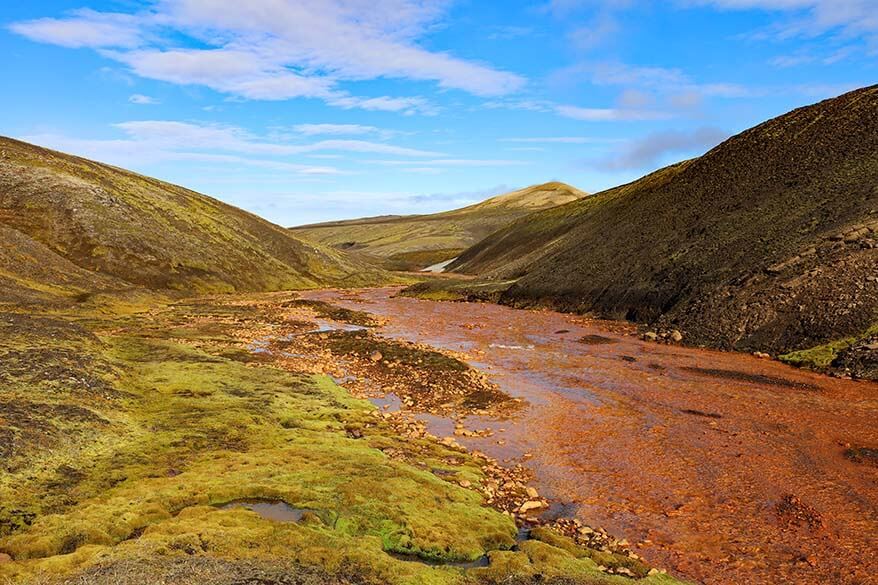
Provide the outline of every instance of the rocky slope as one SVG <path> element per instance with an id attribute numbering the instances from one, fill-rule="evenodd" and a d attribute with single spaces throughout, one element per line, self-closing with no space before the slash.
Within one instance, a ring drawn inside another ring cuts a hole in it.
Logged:
<path id="1" fill-rule="evenodd" d="M 190 190 L 99 163 L 0 137 L 0 282 L 6 284 L 0 300 L 18 302 L 91 290 L 136 285 L 156 289 L 176 289 L 201 292 L 295 288 L 342 284 L 365 284 L 379 281 L 378 272 L 335 251 L 299 241 L 286 230 L 246 212 Z"/>
<path id="2" fill-rule="evenodd" d="M 354 251 L 366 256 L 376 257 L 378 262 L 392 269 L 417 269 L 453 258 L 466 248 L 513 221 L 532 212 L 553 207 L 585 197 L 586 193 L 562 183 L 553 182 L 534 186 L 497 196 L 464 208 L 436 214 L 412 216 L 387 216 L 326 223 L 291 228 L 297 236 L 338 248 Z"/>
<path id="3" fill-rule="evenodd" d="M 519 305 L 547 304 L 567 311 L 590 312 L 683 330 L 688 343 L 782 354 L 792 351 L 791 361 L 826 366 L 853 345 L 861 349 L 853 363 L 864 363 L 862 340 L 878 332 L 878 88 L 872 86 L 779 117 L 733 137 L 700 158 L 668 167 L 634 182 L 558 208 L 532 214 L 493 234 L 464 253 L 449 269 L 502 283 L 501 302 Z"/>

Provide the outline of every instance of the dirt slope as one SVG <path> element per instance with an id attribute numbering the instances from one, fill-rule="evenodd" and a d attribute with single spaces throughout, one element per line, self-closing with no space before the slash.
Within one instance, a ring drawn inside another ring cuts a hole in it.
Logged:
<path id="1" fill-rule="evenodd" d="M 502 302 L 523 305 L 545 303 L 565 310 L 597 313 L 683 329 L 689 342 L 713 346 L 780 353 L 809 348 L 844 338 L 841 346 L 868 336 L 878 322 L 878 89 L 873 86 L 788 113 L 732 138 L 700 158 L 669 167 L 634 182 L 561 207 L 533 214 L 494 234 L 466 251 L 450 269 L 483 276 L 496 281 L 518 279 L 502 295 Z M 821 353 L 820 360 L 832 360 L 835 350 Z"/>
<path id="2" fill-rule="evenodd" d="M 96 273 L 129 283 L 157 289 L 177 289 L 206 292 L 240 290 L 266 290 L 350 283 L 377 282 L 377 272 L 334 251 L 299 241 L 282 228 L 246 212 L 190 190 L 99 163 L 0 137 L 0 225 L 4 228 L 0 233 L 0 278 L 15 279 L 17 287 L 33 288 L 33 284 L 87 286 L 83 274 Z M 14 254 L 27 256 L 30 263 L 44 270 L 41 274 L 15 260 Z M 92 287 L 109 284 L 104 277 L 95 277 Z M 70 270 L 70 263 L 81 270 Z"/>
<path id="3" fill-rule="evenodd" d="M 295 235 L 338 248 L 347 249 L 378 258 L 385 266 L 398 269 L 417 269 L 449 259 L 493 232 L 531 212 L 554 207 L 584 197 L 588 194 L 562 183 L 553 182 L 534 186 L 497 196 L 464 208 L 436 214 L 412 216 L 386 216 L 320 224 L 291 228 Z"/>

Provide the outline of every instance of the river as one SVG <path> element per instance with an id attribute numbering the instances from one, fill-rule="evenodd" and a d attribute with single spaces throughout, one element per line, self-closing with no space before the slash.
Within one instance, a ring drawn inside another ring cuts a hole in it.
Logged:
<path id="1" fill-rule="evenodd" d="M 320 290 L 302 296 L 377 314 L 388 321 L 377 333 L 465 353 L 471 365 L 486 372 L 505 392 L 528 403 L 513 420 L 466 420 L 469 429 L 493 428 L 492 437 L 456 438 L 465 446 L 483 451 L 509 464 L 522 463 L 535 473 L 534 487 L 555 502 L 552 512 L 575 516 L 630 542 L 636 553 L 682 577 L 709 584 L 878 583 L 878 466 L 850 460 L 845 454 L 850 447 L 878 447 L 878 384 L 830 378 L 745 354 L 706 350 L 641 341 L 631 325 L 545 311 L 524 311 L 490 304 L 446 303 L 395 297 L 396 288 L 353 291 Z M 453 421 L 422 415 L 436 434 L 451 435 Z"/>

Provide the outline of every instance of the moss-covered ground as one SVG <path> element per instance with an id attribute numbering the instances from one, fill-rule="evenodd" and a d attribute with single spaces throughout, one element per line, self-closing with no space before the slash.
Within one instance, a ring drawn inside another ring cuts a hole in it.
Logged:
<path id="1" fill-rule="evenodd" d="M 277 303 L 238 302 L 227 297 L 172 304 L 142 298 L 119 305 L 89 305 L 72 312 L 37 315 L 8 312 L 0 316 L 0 582 L 21 583 L 223 583 L 230 582 L 289 583 L 626 583 L 629 579 L 600 573 L 597 562 L 558 535 L 517 542 L 514 519 L 484 504 L 482 494 L 430 472 L 437 467 L 477 484 L 485 473 L 478 459 L 429 437 L 404 437 L 366 401 L 357 399 L 326 376 L 295 373 L 279 368 L 270 355 L 247 350 L 249 332 L 268 330 L 283 333 L 305 327 Z M 240 499 L 266 499 L 307 511 L 299 522 L 276 522 L 243 507 L 222 509 L 220 505 Z M 671 578 L 657 573 L 641 581 L 668 584 Z M 469 569 L 465 563 L 486 557 L 489 565 Z"/>

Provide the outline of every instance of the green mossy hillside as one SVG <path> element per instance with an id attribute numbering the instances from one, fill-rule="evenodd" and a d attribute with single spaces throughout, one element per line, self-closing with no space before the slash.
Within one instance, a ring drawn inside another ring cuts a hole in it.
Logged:
<path id="1" fill-rule="evenodd" d="M 588 194 L 563 183 L 551 182 L 496 196 L 468 207 L 435 214 L 412 216 L 391 216 L 325 223 L 291 228 L 296 236 L 356 253 L 363 257 L 390 270 L 416 270 L 454 258 L 462 251 L 497 230 L 530 213 L 578 200 Z"/>
<path id="2" fill-rule="evenodd" d="M 0 137 L 0 283 L 9 285 L 0 295 L 0 302 L 19 302 L 46 295 L 62 297 L 77 291 L 116 290 L 136 285 L 152 289 L 168 289 L 202 293 L 366 285 L 386 281 L 387 274 L 336 251 L 296 239 L 290 232 L 252 214 L 196 192 L 107 165 Z"/>

